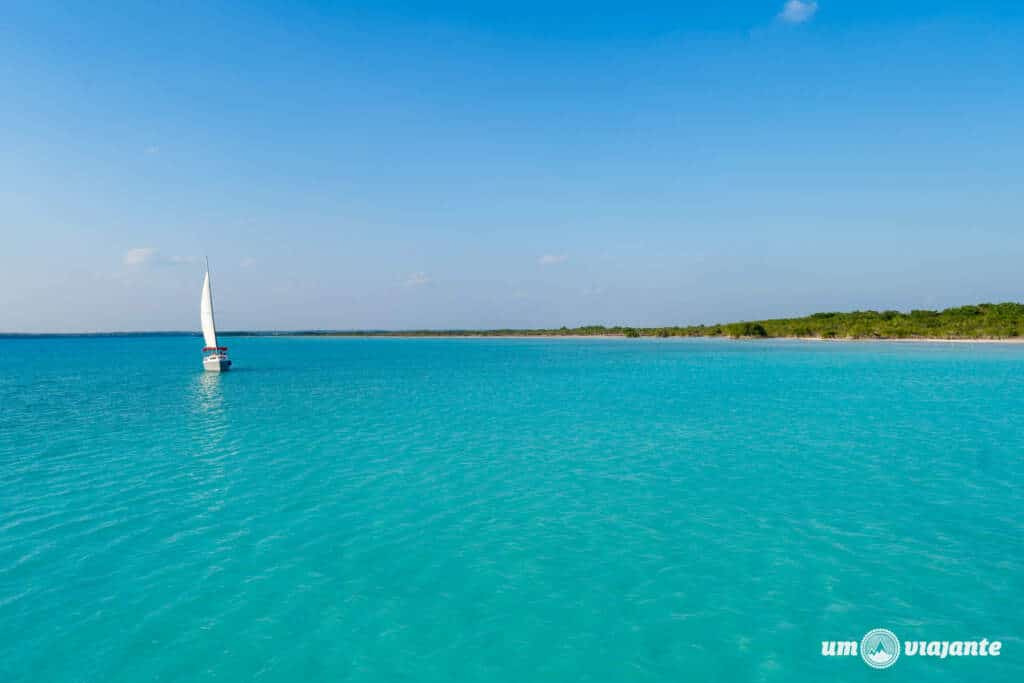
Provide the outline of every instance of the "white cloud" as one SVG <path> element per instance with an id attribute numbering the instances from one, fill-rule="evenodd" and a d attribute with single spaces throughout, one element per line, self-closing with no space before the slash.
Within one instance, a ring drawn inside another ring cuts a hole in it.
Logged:
<path id="1" fill-rule="evenodd" d="M 156 145 L 151 145 L 146 148 L 145 151 L 147 154 L 152 155 L 158 154 L 160 151 L 160 146 Z"/>
<path id="2" fill-rule="evenodd" d="M 414 272 L 409 275 L 406 280 L 406 285 L 412 287 L 420 287 L 431 283 L 432 279 L 426 274 L 422 272 Z"/>
<path id="3" fill-rule="evenodd" d="M 128 266 L 141 266 L 152 262 L 157 254 L 157 250 L 152 247 L 138 247 L 130 249 L 124 254 L 123 263 Z"/>
<path id="4" fill-rule="evenodd" d="M 782 21 L 793 24 L 803 23 L 811 19 L 817 11 L 818 7 L 818 3 L 814 0 L 787 0 L 778 16 Z"/>
<path id="5" fill-rule="evenodd" d="M 192 265 L 201 263 L 201 259 L 196 256 L 162 256 L 155 247 L 136 247 L 128 250 L 123 257 L 124 265 L 135 268 L 151 266 L 165 266 Z"/>
<path id="6" fill-rule="evenodd" d="M 564 255 L 549 254 L 545 254 L 538 259 L 538 263 L 545 266 L 561 264 L 568 260 L 568 256 Z"/>
<path id="7" fill-rule="evenodd" d="M 257 261 L 254 257 L 248 256 L 242 259 L 240 263 L 240 267 L 244 268 L 248 268 L 252 267 L 256 265 Z"/>

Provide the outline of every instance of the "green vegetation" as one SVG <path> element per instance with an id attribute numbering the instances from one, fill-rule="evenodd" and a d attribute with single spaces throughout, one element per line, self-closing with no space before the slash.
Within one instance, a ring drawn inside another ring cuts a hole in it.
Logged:
<path id="1" fill-rule="evenodd" d="M 769 337 L 768 333 L 762 323 L 743 322 L 741 323 L 735 323 L 724 326 L 724 334 L 734 338 L 746 338 Z"/>
<path id="2" fill-rule="evenodd" d="M 806 317 L 692 326 L 647 328 L 591 326 L 572 328 L 518 330 L 512 329 L 475 331 L 471 330 L 430 330 L 395 332 L 373 331 L 351 332 L 309 332 L 300 334 L 347 336 L 586 336 L 664 337 L 790 338 L 795 337 L 829 339 L 903 339 L 926 338 L 951 339 L 1005 339 L 1018 337 L 1024 329 L 1024 303 L 1002 303 L 957 307 L 940 311 L 914 310 L 908 313 L 893 311 L 866 311 L 817 313 Z"/>
<path id="3" fill-rule="evenodd" d="M 1002 339 L 1018 337 L 1024 326 L 1024 305 L 1016 303 L 984 304 L 945 309 L 941 311 L 913 310 L 909 313 L 893 311 L 857 311 L 849 313 L 819 313 L 803 318 L 770 320 L 758 322 L 768 337 L 806 337 L 830 339 L 901 339 L 924 338 L 955 339 Z"/>

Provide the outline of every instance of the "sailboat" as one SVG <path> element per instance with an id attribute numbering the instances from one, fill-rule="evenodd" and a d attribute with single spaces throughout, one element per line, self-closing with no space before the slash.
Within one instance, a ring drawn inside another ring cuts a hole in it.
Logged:
<path id="1" fill-rule="evenodd" d="M 208 260 L 201 298 L 201 325 L 205 345 L 203 349 L 204 354 L 203 366 L 206 371 L 221 372 L 229 370 L 232 364 L 227 354 L 228 348 L 219 346 L 217 341 L 213 309 L 213 299 Z"/>

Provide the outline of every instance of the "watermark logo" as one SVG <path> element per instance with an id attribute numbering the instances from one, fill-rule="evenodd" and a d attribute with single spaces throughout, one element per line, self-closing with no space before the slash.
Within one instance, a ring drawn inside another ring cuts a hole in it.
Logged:
<path id="1" fill-rule="evenodd" d="M 901 652 L 900 643 L 894 633 L 886 629 L 874 629 L 866 633 L 860 644 L 861 657 L 870 667 L 878 669 L 884 669 L 893 665 L 899 657 Z"/>
<path id="2" fill-rule="evenodd" d="M 867 665 L 876 669 L 885 669 L 891 667 L 900 657 L 901 653 L 906 657 L 932 657 L 943 659 L 950 657 L 997 657 L 1001 655 L 1002 642 L 985 639 L 977 641 L 934 641 L 908 640 L 901 643 L 895 634 L 887 629 L 873 629 L 866 633 L 860 642 L 854 640 L 840 641 L 822 641 L 821 655 L 831 657 L 855 657 L 859 654 Z"/>

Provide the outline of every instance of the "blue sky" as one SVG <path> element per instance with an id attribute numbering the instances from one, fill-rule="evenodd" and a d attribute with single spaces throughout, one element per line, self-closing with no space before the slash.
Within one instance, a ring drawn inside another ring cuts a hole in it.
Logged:
<path id="1" fill-rule="evenodd" d="M 219 325 L 225 328 L 388 328 L 697 323 L 859 308 L 902 309 L 1024 299 L 1024 2 L 931 1 L 537 2 L 376 2 L 362 3 L 118 3 L 5 3 L 0 38 L 0 331 L 195 329 L 203 255 L 213 266 Z"/>

